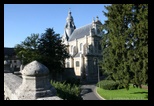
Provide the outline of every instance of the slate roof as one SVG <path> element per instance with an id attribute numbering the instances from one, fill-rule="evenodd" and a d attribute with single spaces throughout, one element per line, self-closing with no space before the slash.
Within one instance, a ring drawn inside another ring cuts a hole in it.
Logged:
<path id="1" fill-rule="evenodd" d="M 12 48 L 4 47 L 4 55 L 6 55 L 10 56 L 15 55 L 15 53 L 14 48 Z"/>
<path id="2" fill-rule="evenodd" d="M 92 27 L 92 23 L 87 25 L 86 25 L 82 27 L 75 29 L 71 35 L 69 39 L 69 41 L 72 41 L 76 39 L 84 37 L 85 35 L 89 35 L 91 27 Z"/>

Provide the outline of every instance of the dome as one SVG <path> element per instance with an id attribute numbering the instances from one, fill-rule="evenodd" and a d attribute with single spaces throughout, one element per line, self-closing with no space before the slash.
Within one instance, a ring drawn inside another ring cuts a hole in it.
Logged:
<path id="1" fill-rule="evenodd" d="M 48 74 L 49 72 L 48 68 L 46 66 L 42 64 L 37 61 L 34 61 L 26 65 L 22 71 L 22 75 L 31 76 L 43 76 Z"/>

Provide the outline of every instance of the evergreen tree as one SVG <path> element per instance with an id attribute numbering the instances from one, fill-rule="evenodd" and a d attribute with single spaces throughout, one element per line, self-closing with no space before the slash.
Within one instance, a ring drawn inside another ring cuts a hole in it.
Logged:
<path id="1" fill-rule="evenodd" d="M 33 61 L 36 60 L 45 65 L 49 70 L 51 74 L 53 79 L 55 79 L 57 73 L 61 73 L 63 70 L 65 64 L 64 63 L 65 58 L 69 57 L 69 54 L 67 52 L 66 45 L 62 44 L 62 41 L 59 34 L 55 34 L 54 30 L 50 28 L 47 28 L 45 32 L 39 38 L 39 34 L 32 34 L 32 35 L 27 37 L 21 44 L 17 44 L 15 47 L 16 55 L 17 53 L 18 57 L 22 59 L 24 63 L 24 65 Z"/>
<path id="2" fill-rule="evenodd" d="M 62 44 L 62 41 L 59 34 L 56 34 L 53 29 L 49 28 L 47 28 L 45 32 L 46 33 L 43 33 L 39 41 L 39 47 L 38 47 L 40 55 L 41 55 L 41 60 L 42 60 L 41 62 L 48 67 L 51 73 L 53 80 L 56 76 L 56 74 L 62 72 L 65 64 L 64 63 L 65 58 L 67 58 L 69 56 L 66 49 L 66 45 Z"/>
<path id="3" fill-rule="evenodd" d="M 120 83 L 120 85 L 125 87 L 125 88 L 129 89 L 129 83 L 132 82 L 140 86 L 142 83 L 147 81 L 147 63 L 148 65 L 147 56 L 148 58 L 147 51 L 147 40 L 148 36 L 147 31 L 147 25 L 139 28 L 139 26 L 143 25 L 143 20 L 144 21 L 146 21 L 144 23 L 147 24 L 147 6 L 140 6 L 142 9 L 141 8 L 139 9 L 140 13 L 137 13 L 138 9 L 137 5 L 131 4 L 113 4 L 109 6 L 104 7 L 108 10 L 108 13 L 104 12 L 104 14 L 108 19 L 105 23 L 103 27 L 107 32 L 103 37 L 102 43 L 103 51 L 103 55 L 102 66 L 107 74 L 108 74 L 110 78 Z M 144 14 L 142 13 L 144 7 L 144 12 L 145 16 L 140 14 Z M 139 59 L 139 53 L 142 57 L 144 57 Z M 141 36 L 141 34 L 142 35 L 142 39 Z M 138 46 L 136 45 L 140 45 L 140 46 Z M 143 46 L 141 46 L 141 45 L 145 45 Z M 139 36 L 141 37 L 137 37 L 138 36 Z"/>
<path id="4" fill-rule="evenodd" d="M 141 88 L 141 84 L 147 84 L 148 82 L 148 4 L 135 4 L 137 5 L 132 5 L 133 9 L 132 10 L 132 17 L 131 28 L 130 28 L 132 32 L 131 41 L 133 43 L 133 47 L 129 49 L 133 49 L 130 52 L 130 53 L 133 58 L 131 58 L 129 59 L 131 64 L 130 65 L 131 70 L 134 74 L 133 78 L 132 79 L 132 83 L 133 83 Z"/>

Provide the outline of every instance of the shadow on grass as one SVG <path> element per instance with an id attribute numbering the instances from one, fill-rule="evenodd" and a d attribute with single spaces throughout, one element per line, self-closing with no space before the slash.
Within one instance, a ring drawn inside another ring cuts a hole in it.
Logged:
<path id="1" fill-rule="evenodd" d="M 135 92 L 133 93 L 129 93 L 132 94 L 148 94 L 148 92 Z"/>

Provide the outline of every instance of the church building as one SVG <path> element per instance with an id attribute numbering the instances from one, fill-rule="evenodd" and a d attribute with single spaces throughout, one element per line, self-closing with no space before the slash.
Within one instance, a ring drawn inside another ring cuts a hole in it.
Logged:
<path id="1" fill-rule="evenodd" d="M 102 24 L 97 16 L 95 21 L 94 18 L 91 23 L 88 24 L 78 28 L 76 28 L 73 18 L 71 14 L 71 11 L 69 11 L 66 20 L 66 24 L 64 30 L 64 34 L 62 35 L 62 39 L 64 44 L 68 45 L 68 51 L 70 55 L 70 58 L 67 58 L 65 61 L 65 67 L 68 68 L 73 68 L 76 75 L 77 76 L 82 79 L 87 79 L 85 80 L 90 81 L 94 80 L 97 81 L 99 73 L 98 74 L 99 70 L 98 63 L 101 58 L 102 58 L 102 54 L 101 52 L 102 50 L 100 42 L 103 32 L 102 34 L 101 28 Z"/>

